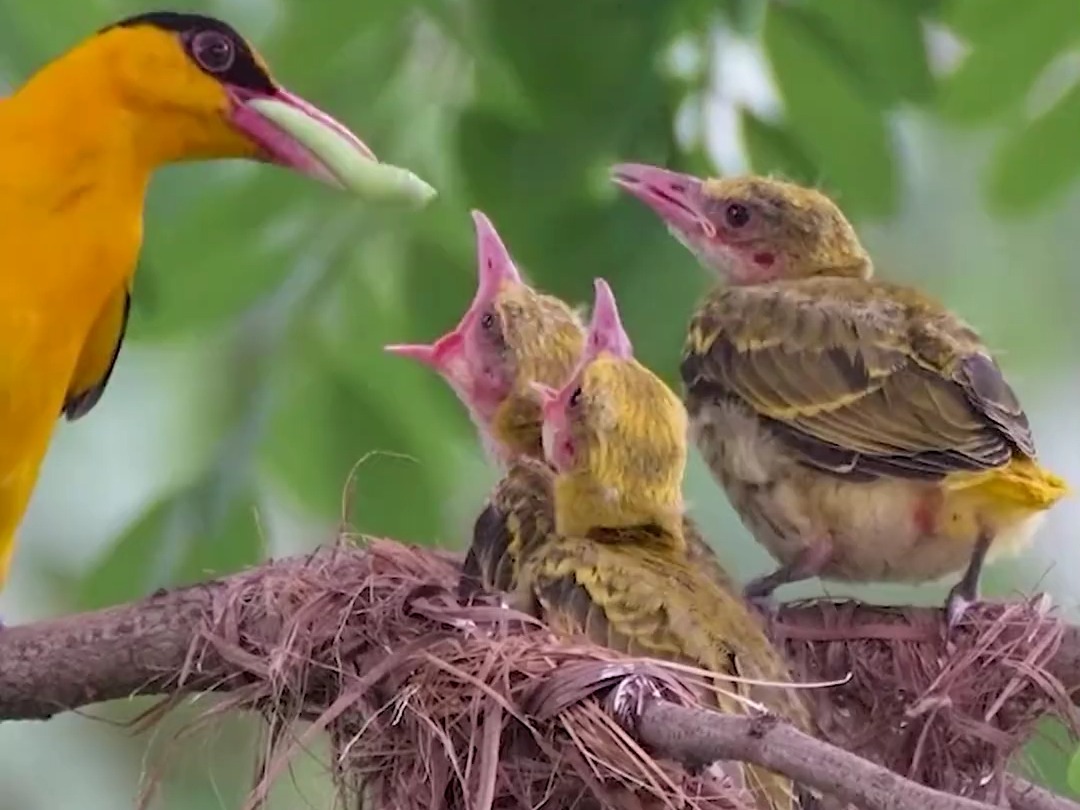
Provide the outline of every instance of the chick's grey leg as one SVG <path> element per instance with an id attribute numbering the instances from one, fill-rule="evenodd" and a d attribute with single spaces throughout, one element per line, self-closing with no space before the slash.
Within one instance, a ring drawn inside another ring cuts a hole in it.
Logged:
<path id="1" fill-rule="evenodd" d="M 968 608 L 979 599 L 979 585 L 981 574 L 985 559 L 993 538 L 989 532 L 982 532 L 976 542 L 967 568 L 959 581 L 950 591 L 945 605 L 947 630 L 952 632 Z"/>
<path id="2" fill-rule="evenodd" d="M 772 594 L 775 589 L 785 584 L 797 582 L 817 576 L 831 557 L 833 549 L 832 542 L 825 537 L 814 541 L 804 547 L 794 560 L 779 567 L 771 573 L 751 580 L 744 588 L 743 595 L 749 603 L 766 613 L 770 613 L 775 609 Z"/>

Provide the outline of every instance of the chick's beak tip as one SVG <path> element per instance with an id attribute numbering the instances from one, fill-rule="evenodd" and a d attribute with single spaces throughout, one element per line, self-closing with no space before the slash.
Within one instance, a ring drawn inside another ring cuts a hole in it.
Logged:
<path id="1" fill-rule="evenodd" d="M 489 218 L 480 210 L 473 210 L 471 214 L 473 219 L 477 245 L 478 281 L 478 295 L 491 296 L 505 283 L 522 283 L 522 278 L 509 252 Z"/>
<path id="2" fill-rule="evenodd" d="M 412 359 L 429 366 L 436 366 L 436 352 L 433 344 L 389 344 L 384 346 L 384 351 L 391 354 Z"/>

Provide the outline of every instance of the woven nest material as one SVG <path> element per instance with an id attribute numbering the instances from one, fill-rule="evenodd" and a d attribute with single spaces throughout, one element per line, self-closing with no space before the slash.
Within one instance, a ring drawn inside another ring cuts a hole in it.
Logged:
<path id="1" fill-rule="evenodd" d="M 214 715 L 240 708 L 258 708 L 271 723 L 272 743 L 262 776 L 248 806 L 257 808 L 269 785 L 311 737 L 326 730 L 333 744 L 333 769 L 349 807 L 374 798 L 374 806 L 402 810 L 439 808 L 685 808 L 689 810 L 746 810 L 754 805 L 742 788 L 710 770 L 693 776 L 674 763 L 656 760 L 638 746 L 603 704 L 612 686 L 630 674 L 645 675 L 672 701 L 693 704 L 693 682 L 658 664 L 635 662 L 596 647 L 574 646 L 551 635 L 543 626 L 492 601 L 463 607 L 453 597 L 460 568 L 450 557 L 381 540 L 369 542 L 368 553 L 319 554 L 285 581 L 264 577 L 240 578 L 219 600 L 191 654 L 194 669 L 203 655 L 221 659 L 240 674 Z M 296 733 L 298 719 L 310 724 Z"/>
<path id="2" fill-rule="evenodd" d="M 806 693 L 824 738 L 919 782 L 955 794 L 992 801 L 1000 800 L 1005 769 L 1033 732 L 1035 724 L 1048 714 L 1060 718 L 1076 735 L 1076 711 L 1065 687 L 1045 670 L 1060 646 L 1065 624 L 1050 611 L 1048 599 L 1036 597 L 1022 603 L 973 605 L 946 642 L 939 613 L 916 608 L 883 608 L 821 599 L 785 606 L 782 620 L 774 623 L 771 637 L 785 648 L 797 677 L 833 679 L 851 678 L 845 685 Z"/>

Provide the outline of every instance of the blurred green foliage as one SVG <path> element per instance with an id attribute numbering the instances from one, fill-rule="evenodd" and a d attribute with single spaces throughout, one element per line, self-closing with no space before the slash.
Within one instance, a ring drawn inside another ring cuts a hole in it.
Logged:
<path id="1" fill-rule="evenodd" d="M 617 160 L 652 162 L 695 172 L 717 172 L 717 139 L 757 171 L 778 173 L 828 188 L 864 227 L 885 271 L 946 295 L 1011 351 L 1012 364 L 1039 374 L 1020 383 L 1036 398 L 1038 381 L 1074 377 L 1080 283 L 1065 271 L 1077 249 L 1075 180 L 1080 172 L 1080 87 L 1074 51 L 1080 37 L 1076 0 L 664 0 L 559 0 L 542 4 L 484 0 L 323 0 L 319 3 L 223 0 L 186 6 L 225 17 L 255 41 L 283 83 L 351 124 L 383 159 L 411 168 L 439 189 L 438 199 L 422 213 L 375 211 L 292 175 L 262 166 L 224 163 L 170 168 L 153 184 L 131 330 L 115 381 L 92 417 L 64 430 L 52 457 L 69 466 L 85 456 L 75 437 L 93 438 L 120 465 L 148 401 L 178 404 L 139 452 L 163 472 L 133 508 L 118 471 L 95 491 L 118 506 L 96 522 L 48 522 L 48 515 L 78 502 L 50 468 L 23 538 L 52 552 L 20 552 L 14 576 L 44 589 L 26 598 L 28 615 L 90 607 L 126 600 L 159 586 L 201 579 L 323 540 L 344 511 L 361 531 L 460 546 L 491 473 L 479 458 L 467 418 L 444 385 L 427 371 L 381 352 L 383 343 L 431 339 L 458 319 L 475 283 L 469 208 L 487 211 L 524 269 L 552 293 L 588 301 L 596 274 L 611 280 L 642 358 L 672 381 L 685 320 L 708 278 L 640 205 L 618 197 L 605 172 Z M 0 70 L 10 85 L 90 31 L 146 5 L 134 0 L 0 0 Z M 242 786 L 240 744 L 225 754 L 212 790 L 202 769 L 173 778 L 163 800 L 169 808 L 232 806 Z M 82 808 L 129 806 L 144 742 L 111 740 L 94 758 L 115 780 L 79 796 Z M 736 568 L 762 561 L 697 465 L 688 480 L 693 503 L 731 545 Z M 0 763 L 0 793 L 27 809 L 71 803 L 44 769 L 7 770 Z M 1066 763 L 1059 749 L 1044 745 L 1035 756 L 1046 780 L 1062 786 Z M 1027 230 L 988 218 L 967 186 L 984 189 L 988 211 L 1032 214 Z M 738 42 L 760 61 L 739 63 L 720 44 Z M 765 93 L 739 84 L 760 65 Z M 168 359 L 164 346 L 189 358 L 187 364 Z M 1016 313 L 1046 313 L 1038 325 Z M 82 731 L 88 741 L 115 731 Z"/>

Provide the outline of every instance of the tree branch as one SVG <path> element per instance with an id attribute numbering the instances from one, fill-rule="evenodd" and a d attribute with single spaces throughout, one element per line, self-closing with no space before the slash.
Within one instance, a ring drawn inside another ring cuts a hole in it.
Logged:
<path id="1" fill-rule="evenodd" d="M 987 804 L 934 790 L 910 781 L 892 771 L 801 732 L 788 724 L 769 718 L 755 718 L 721 714 L 702 709 L 684 707 L 661 701 L 655 701 L 645 706 L 637 730 L 642 741 L 657 752 L 681 762 L 709 762 L 717 760 L 741 760 L 765 767 L 867 810 L 987 810 Z"/>
<path id="2" fill-rule="evenodd" d="M 207 688 L 225 672 L 187 673 L 187 657 L 201 622 L 213 606 L 218 582 L 159 593 L 140 601 L 108 609 L 0 629 L 0 720 L 46 719 L 59 712 L 75 709 L 94 703 L 144 694 L 158 694 L 177 691 Z"/>
<path id="3" fill-rule="evenodd" d="M 367 553 L 361 548 L 326 547 L 311 555 L 280 560 L 223 579 L 156 594 L 133 604 L 6 628 L 0 631 L 0 720 L 45 719 L 58 712 L 137 694 L 174 694 L 204 690 L 230 690 L 246 683 L 234 663 L 221 658 L 210 644 L 194 659 L 192 652 L 211 631 L 220 610 L 219 596 L 245 583 L 258 583 L 271 601 L 309 566 L 355 565 Z M 649 747 L 676 760 L 697 762 L 719 758 L 744 760 L 782 772 L 798 781 L 869 810 L 987 810 L 987 804 L 937 791 L 909 780 L 888 769 L 828 743 L 806 735 L 785 724 L 731 716 L 659 702 L 647 706 L 638 723 L 638 737 Z M 1080 630 L 1070 626 L 1045 670 L 1063 683 L 1074 700 L 1080 688 Z M 1080 810 L 1080 806 L 1013 776 L 1004 787 L 1013 810 Z M 856 625 L 878 628 L 895 619 L 894 609 L 861 604 L 850 607 L 857 614 Z M 785 641 L 799 638 L 798 612 L 813 609 L 802 603 L 781 608 L 779 621 Z M 285 617 L 270 614 L 245 632 L 263 636 L 269 645 L 280 634 Z M 920 617 L 929 625 L 941 622 L 939 609 L 905 609 L 905 615 Z M 817 628 L 813 638 L 827 637 L 828 632 Z"/>

